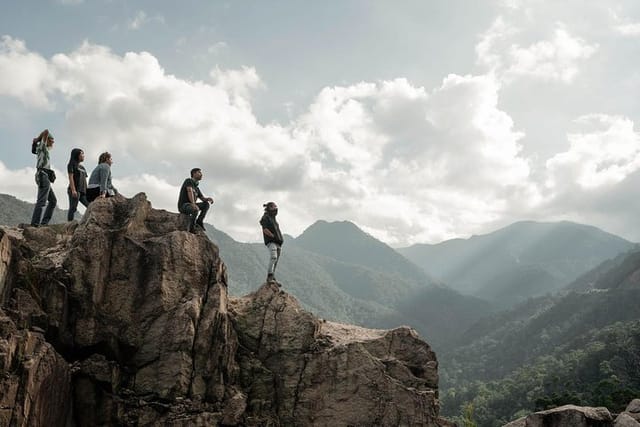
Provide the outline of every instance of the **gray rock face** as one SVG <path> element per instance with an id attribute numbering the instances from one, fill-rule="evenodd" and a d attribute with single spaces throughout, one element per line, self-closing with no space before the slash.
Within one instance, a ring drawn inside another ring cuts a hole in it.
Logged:
<path id="1" fill-rule="evenodd" d="M 628 415 L 635 419 L 635 420 L 640 421 L 640 399 L 635 399 L 631 402 L 630 402 L 625 411 Z"/>
<path id="2" fill-rule="evenodd" d="M 636 427 L 640 426 L 640 423 L 633 418 L 632 416 L 625 412 L 624 412 L 620 414 L 619 414 L 615 421 L 613 425 L 615 427 Z"/>
<path id="3" fill-rule="evenodd" d="M 227 296 L 227 272 L 216 247 L 204 236 L 187 233 L 179 215 L 153 209 L 142 193 L 131 199 L 118 197 L 96 201 L 89 206 L 82 222 L 21 230 L 0 227 L 0 365 L 0 425 L 161 425 L 184 426 L 238 425 L 338 425 L 433 426 L 448 424 L 438 417 L 437 360 L 430 347 L 408 328 L 380 331 L 321 321 L 302 309 L 296 299 L 270 284 L 241 299 Z"/>
<path id="4" fill-rule="evenodd" d="M 323 426 L 346 425 L 375 425 L 388 426 L 411 425 L 438 425 L 437 377 L 437 364 L 435 356 L 427 344 L 419 339 L 414 331 L 404 328 L 388 331 L 366 329 L 353 326 L 321 321 L 304 311 L 293 297 L 278 290 L 274 285 L 265 285 L 254 293 L 230 303 L 239 334 L 243 386 L 248 390 L 249 411 L 259 413 L 261 408 L 269 408 L 284 425 L 306 425 Z"/>

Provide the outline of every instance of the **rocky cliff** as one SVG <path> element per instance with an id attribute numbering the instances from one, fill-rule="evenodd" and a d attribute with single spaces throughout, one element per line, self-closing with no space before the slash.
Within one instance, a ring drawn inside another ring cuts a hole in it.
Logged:
<path id="1" fill-rule="evenodd" d="M 296 299 L 271 283 L 242 298 L 230 298 L 227 291 L 227 273 L 216 246 L 204 236 L 185 232 L 180 215 L 153 209 L 142 193 L 131 199 L 117 197 L 93 202 L 81 222 L 38 228 L 0 228 L 0 426 L 29 426 L 160 425 L 185 426 L 237 425 L 257 426 L 324 425 L 435 426 L 448 424 L 439 418 L 437 361 L 432 349 L 410 329 L 374 330 L 324 321 L 303 310 Z"/>

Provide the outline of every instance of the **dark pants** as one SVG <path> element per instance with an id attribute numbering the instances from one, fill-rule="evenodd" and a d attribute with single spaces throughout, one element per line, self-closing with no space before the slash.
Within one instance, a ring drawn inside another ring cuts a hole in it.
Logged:
<path id="1" fill-rule="evenodd" d="M 68 188 L 69 208 L 67 217 L 68 221 L 72 221 L 74 218 L 76 210 L 77 212 L 77 207 L 79 202 L 83 204 L 83 206 L 87 207 L 89 203 L 86 196 L 86 193 L 82 193 L 78 192 L 78 196 L 76 199 L 72 196 L 70 188 Z"/>
<path id="2" fill-rule="evenodd" d="M 183 204 L 179 211 L 184 214 L 189 215 L 190 219 L 190 226 L 189 231 L 193 230 L 196 224 L 197 224 L 204 228 L 203 220 L 206 215 L 209 208 L 209 203 L 205 201 L 204 202 L 196 203 L 200 211 L 195 210 L 192 204 L 188 203 Z"/>
<path id="3" fill-rule="evenodd" d="M 57 203 L 57 199 L 51 186 L 47 173 L 43 171 L 39 171 L 37 177 L 38 188 L 37 199 L 31 221 L 31 225 L 46 225 L 50 221 Z M 42 211 L 46 204 L 46 208 L 44 212 L 44 216 L 42 216 Z"/>

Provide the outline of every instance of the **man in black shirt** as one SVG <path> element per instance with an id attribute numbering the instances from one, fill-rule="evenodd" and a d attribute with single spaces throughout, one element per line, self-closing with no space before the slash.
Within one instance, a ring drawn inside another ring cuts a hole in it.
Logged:
<path id="1" fill-rule="evenodd" d="M 264 204 L 265 212 L 260 221 L 262 228 L 264 242 L 268 249 L 270 254 L 270 262 L 268 267 L 267 282 L 276 281 L 275 276 L 275 271 L 281 252 L 281 247 L 283 243 L 283 237 L 280 230 L 278 222 L 276 220 L 276 216 L 278 212 L 278 208 L 275 202 L 269 202 Z"/>
<path id="2" fill-rule="evenodd" d="M 201 169 L 195 168 L 191 170 L 190 178 L 185 179 L 182 185 L 179 196 L 178 205 L 179 212 L 190 216 L 189 232 L 195 233 L 197 225 L 204 231 L 204 226 L 203 221 L 209 208 L 209 204 L 211 204 L 215 201 L 209 197 L 204 197 L 198 186 L 203 175 Z M 198 197 L 202 202 L 197 202 Z"/>

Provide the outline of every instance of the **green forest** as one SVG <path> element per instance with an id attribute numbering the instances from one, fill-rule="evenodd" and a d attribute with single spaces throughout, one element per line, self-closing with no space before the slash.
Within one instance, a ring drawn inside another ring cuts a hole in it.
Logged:
<path id="1" fill-rule="evenodd" d="M 572 293 L 561 297 L 532 300 L 510 312 L 496 316 L 478 329 L 477 333 L 485 333 L 487 328 L 494 327 L 493 331 L 476 339 L 470 344 L 459 347 L 444 355 L 447 368 L 441 370 L 441 397 L 443 414 L 462 425 L 499 426 L 530 413 L 567 404 L 586 406 L 604 406 L 613 412 L 622 411 L 631 400 L 640 396 L 640 308 L 640 290 L 599 290 L 583 293 Z"/>

